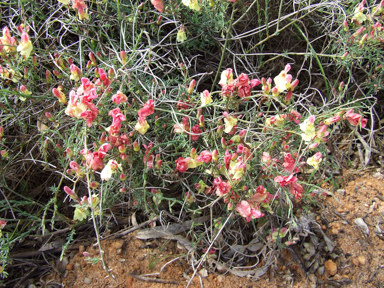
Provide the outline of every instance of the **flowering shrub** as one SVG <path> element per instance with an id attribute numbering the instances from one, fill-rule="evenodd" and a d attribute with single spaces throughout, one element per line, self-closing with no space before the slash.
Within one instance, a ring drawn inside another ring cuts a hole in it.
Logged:
<path id="1" fill-rule="evenodd" d="M 136 4 L 113 1 L 89 3 L 81 0 L 58 0 L 49 19 L 46 32 L 42 32 L 35 22 L 18 25 L 11 23 L 3 29 L 3 35 L 0 39 L 0 75 L 4 84 L 2 88 L 0 137 L 2 169 L 9 192 L 26 206 L 38 207 L 38 212 L 15 208 L 16 213 L 6 212 L 0 225 L 2 249 L 7 252 L 2 263 L 6 263 L 10 248 L 34 229 L 55 231 L 57 223 L 70 229 L 67 246 L 74 237 L 76 228 L 92 222 L 99 243 L 108 219 L 113 219 L 116 208 L 126 211 L 139 210 L 148 218 L 166 214 L 184 221 L 196 221 L 187 236 L 194 241 L 194 258 L 201 254 L 200 263 L 213 260 L 234 263 L 229 255 L 233 246 L 260 239 L 265 247 L 250 256 L 273 255 L 264 250 L 274 251 L 296 243 L 305 237 L 300 226 L 308 208 L 322 193 L 318 186 L 333 163 L 328 149 L 332 146 L 332 137 L 342 131 L 352 130 L 351 136 L 363 134 L 374 125 L 366 98 L 344 99 L 350 81 L 338 83 L 339 91 L 321 91 L 324 87 L 314 88 L 290 52 L 277 54 L 286 58 L 280 63 L 274 62 L 270 71 L 262 67 L 274 59 L 266 60 L 253 53 L 296 21 L 283 27 L 293 14 L 280 15 L 267 24 L 277 25 L 276 32 L 269 34 L 268 25 L 250 21 L 249 15 L 268 18 L 273 8 L 262 13 L 257 1 L 248 5 L 237 1 L 152 1 Z M 370 12 L 363 1 L 355 10 L 343 37 L 350 38 L 337 61 L 342 64 L 355 63 L 360 47 L 370 49 L 381 42 L 382 5 Z M 15 166 L 25 162 L 42 168 L 38 175 L 49 174 L 51 190 L 39 199 L 23 178 L 14 181 Z M 294 14 L 303 19 L 318 8 L 327 9 L 328 2 L 303 7 L 295 7 Z M 16 214 L 28 218 L 20 229 L 31 229 L 18 235 L 9 231 L 18 230 Z M 250 23 L 259 28 L 242 31 L 241 27 Z M 29 9 L 36 8 L 30 3 L 23 3 Z M 326 101 L 322 94 L 333 93 Z M 308 69 L 308 76 L 317 76 Z M 295 56 L 304 56 L 302 50 Z"/>

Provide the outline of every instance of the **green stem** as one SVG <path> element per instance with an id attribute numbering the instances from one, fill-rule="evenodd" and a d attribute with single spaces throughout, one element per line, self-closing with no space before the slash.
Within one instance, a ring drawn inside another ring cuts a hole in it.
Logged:
<path id="1" fill-rule="evenodd" d="M 330 89 L 328 83 L 328 79 L 326 78 L 324 70 L 320 60 L 315 50 L 309 41 L 306 36 L 300 28 L 296 23 L 292 23 L 295 27 L 300 33 L 304 39 L 307 43 L 308 47 L 309 46 L 313 56 L 315 57 L 316 61 L 317 62 L 323 77 L 325 83 L 327 96 L 327 101 L 331 100 L 330 99 Z"/>
<path id="2" fill-rule="evenodd" d="M 214 89 L 219 76 L 220 71 L 222 66 L 226 50 L 228 43 L 230 31 L 231 31 L 234 17 L 234 13 L 238 10 L 234 8 L 233 9 L 232 11 L 230 23 L 228 29 L 227 28 L 226 38 L 222 52 L 222 53 L 218 69 L 210 91 L 213 91 Z"/>

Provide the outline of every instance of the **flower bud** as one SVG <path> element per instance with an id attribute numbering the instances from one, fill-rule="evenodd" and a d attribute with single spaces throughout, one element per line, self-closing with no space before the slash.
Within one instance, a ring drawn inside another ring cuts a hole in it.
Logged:
<path id="1" fill-rule="evenodd" d="M 227 147 L 226 142 L 224 137 L 222 137 L 221 140 L 221 144 L 223 149 L 225 149 Z"/>
<path id="2" fill-rule="evenodd" d="M 73 153 L 71 149 L 69 148 L 68 147 L 65 151 L 65 152 L 68 157 L 72 157 L 73 155 Z"/>
<path id="3" fill-rule="evenodd" d="M 155 168 L 159 170 L 161 169 L 162 164 L 162 160 L 158 160 L 157 162 L 156 160 Z"/>
<path id="4" fill-rule="evenodd" d="M 349 31 L 348 23 L 346 19 L 343 23 L 343 27 L 344 31 L 347 31 L 345 32 Z"/>
<path id="5" fill-rule="evenodd" d="M 135 152 L 139 152 L 140 151 L 140 147 L 138 143 L 137 142 L 136 140 L 133 144 L 134 150 Z"/>
<path id="6" fill-rule="evenodd" d="M 299 82 L 298 78 L 297 80 L 296 78 L 292 83 L 289 90 L 292 91 L 295 89 Z"/>
<path id="7" fill-rule="evenodd" d="M 97 182 L 91 182 L 90 184 L 90 188 L 95 189 L 97 189 L 99 185 L 99 183 Z"/>
<path id="8" fill-rule="evenodd" d="M 126 148 L 125 145 L 120 145 L 119 144 L 118 149 L 120 153 L 125 153 L 126 152 Z"/>
<path id="9" fill-rule="evenodd" d="M 1 150 L 0 153 L 3 158 L 7 158 L 9 154 L 8 153 L 6 150 Z"/>
<path id="10" fill-rule="evenodd" d="M 192 93 L 194 88 L 196 84 L 196 80 L 194 78 L 190 83 L 188 90 L 187 89 L 188 94 L 191 94 Z"/>
<path id="11" fill-rule="evenodd" d="M 113 69 L 111 67 L 108 71 L 108 74 L 110 78 L 114 78 L 115 77 L 115 73 Z"/>
<path id="12" fill-rule="evenodd" d="M 190 155 L 193 159 L 196 155 L 196 149 L 194 148 L 192 148 L 190 154 Z"/>
<path id="13" fill-rule="evenodd" d="M 212 160 L 215 162 L 219 161 L 218 160 L 218 151 L 216 148 L 212 153 Z"/>
<path id="14" fill-rule="evenodd" d="M 53 88 L 52 91 L 53 95 L 58 98 L 59 102 L 63 104 L 66 104 L 67 102 L 66 97 L 64 93 L 55 88 Z"/>
<path id="15" fill-rule="evenodd" d="M 124 66 L 128 61 L 128 57 L 125 51 L 121 51 L 120 54 L 121 60 Z"/>
<path id="16" fill-rule="evenodd" d="M 276 97 L 279 95 L 279 91 L 277 87 L 274 87 L 272 90 L 272 94 L 275 98 Z"/>
<path id="17" fill-rule="evenodd" d="M 122 159 L 124 161 L 129 161 L 129 156 L 126 154 L 122 153 L 121 155 L 120 153 L 120 159 Z"/>
<path id="18" fill-rule="evenodd" d="M 125 174 L 120 174 L 120 180 L 123 181 L 127 179 L 125 178 L 127 178 Z"/>
<path id="19" fill-rule="evenodd" d="M 314 149 L 318 147 L 319 143 L 318 144 L 317 142 L 312 144 L 308 147 L 313 150 Z"/>
<path id="20" fill-rule="evenodd" d="M 91 51 L 89 54 L 90 61 L 91 61 L 93 66 L 96 67 L 97 65 L 96 59 L 93 53 Z"/>
<path id="21" fill-rule="evenodd" d="M 54 118 L 50 112 L 46 112 L 45 115 L 48 119 L 48 120 L 53 122 L 54 120 Z"/>

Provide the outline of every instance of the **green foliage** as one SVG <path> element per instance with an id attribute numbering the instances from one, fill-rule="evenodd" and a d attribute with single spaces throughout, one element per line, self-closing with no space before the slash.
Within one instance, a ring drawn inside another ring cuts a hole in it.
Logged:
<path id="1" fill-rule="evenodd" d="M 346 17 L 340 3 L 332 1 L 289 3 L 282 1 L 231 2 L 227 1 L 165 1 L 155 9 L 150 2 L 120 1 L 86 2 L 87 9 L 81 11 L 54 1 L 34 2 L 10 3 L 6 13 L 14 16 L 6 25 L 17 42 L 10 39 L 5 28 L 0 53 L 1 153 L 1 178 L 2 194 L 0 214 L 6 223 L 2 231 L 0 255 L 3 268 L 7 265 L 10 248 L 40 229 L 43 236 L 60 229 L 69 229 L 61 256 L 78 234 L 76 228 L 92 221 L 98 243 L 108 221 L 123 211 L 140 210 L 145 218 L 165 213 L 181 222 L 192 220 L 191 228 L 186 234 L 201 262 L 208 256 L 230 264 L 244 265 L 231 250 L 232 245 L 246 244 L 256 239 L 273 252 L 300 241 L 300 220 L 322 191 L 318 186 L 330 176 L 324 176 L 341 165 L 327 153 L 334 137 L 347 130 L 350 136 L 366 133 L 372 123 L 365 116 L 371 113 L 376 99 L 369 95 L 381 92 L 382 74 L 381 27 L 372 28 L 373 23 L 382 23 L 382 10 L 360 24 L 349 20 L 356 16 L 355 6 L 348 6 Z M 362 43 L 362 33 L 349 40 L 360 26 L 374 32 Z M 29 35 L 33 49 L 29 57 L 25 54 L 29 42 L 21 39 L 21 30 Z M 185 30 L 187 39 L 182 43 L 177 42 L 177 33 Z M 100 257 L 86 258 L 94 264 L 100 261 L 106 266 L 101 250 Z M 159 254 L 150 260 L 152 267 L 161 260 Z M 346 18 L 349 31 L 342 32 L 342 23 Z M 364 6 L 364 14 L 377 9 Z M 207 255 L 213 251 L 219 251 L 218 255 Z"/>

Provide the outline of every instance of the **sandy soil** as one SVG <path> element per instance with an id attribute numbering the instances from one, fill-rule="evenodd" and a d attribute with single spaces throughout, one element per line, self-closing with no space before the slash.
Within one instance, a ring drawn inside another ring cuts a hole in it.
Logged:
<path id="1" fill-rule="evenodd" d="M 221 274 L 217 271 L 209 271 L 201 269 L 191 283 L 191 287 L 311 287 L 384 287 L 384 184 L 383 175 L 374 170 L 363 174 L 345 176 L 344 187 L 334 192 L 335 197 L 326 196 L 321 200 L 322 210 L 317 212 L 317 221 L 327 236 L 337 244 L 333 252 L 327 255 L 322 269 L 318 269 L 314 274 L 306 274 L 302 267 L 304 262 L 285 250 L 271 269 L 257 281 L 228 274 Z M 110 276 L 103 269 L 101 263 L 93 265 L 87 262 L 81 252 L 85 249 L 92 255 L 98 256 L 98 250 L 91 245 L 87 247 L 80 247 L 80 251 L 72 252 L 68 257 L 68 264 L 63 269 L 63 273 L 53 273 L 45 278 L 45 284 L 54 281 L 62 284 L 66 287 L 138 287 L 142 288 L 153 287 L 186 287 L 193 273 L 187 263 L 179 256 L 183 254 L 182 250 L 178 248 L 176 242 L 162 239 L 143 241 L 135 238 L 137 231 L 119 239 L 102 241 Z M 354 223 L 359 217 L 366 225 Z M 383 229 L 382 235 L 378 230 Z"/>

